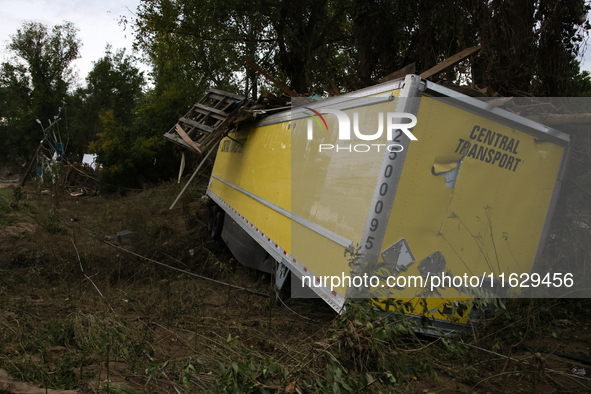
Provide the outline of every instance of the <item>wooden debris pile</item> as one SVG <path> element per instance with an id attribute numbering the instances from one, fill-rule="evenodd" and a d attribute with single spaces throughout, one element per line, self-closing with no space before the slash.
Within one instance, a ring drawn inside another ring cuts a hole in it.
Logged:
<path id="1" fill-rule="evenodd" d="M 97 177 L 97 169 L 87 165 L 77 164 L 65 165 L 67 171 L 63 183 L 65 190 L 72 196 L 76 197 L 85 195 L 88 196 L 94 196 L 99 195 L 100 189 Z"/>

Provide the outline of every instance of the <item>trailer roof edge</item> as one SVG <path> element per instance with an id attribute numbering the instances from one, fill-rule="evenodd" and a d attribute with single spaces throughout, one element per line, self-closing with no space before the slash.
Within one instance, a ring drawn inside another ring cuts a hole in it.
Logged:
<path id="1" fill-rule="evenodd" d="M 549 139 L 561 146 L 567 146 L 572 142 L 569 134 L 492 105 L 476 98 L 471 97 L 441 85 L 421 79 L 421 89 L 426 97 L 441 100 L 447 103 L 487 118 L 510 127 L 516 128 L 526 132 L 542 140 Z M 329 105 L 336 105 L 357 99 L 386 93 L 404 87 L 405 79 L 402 78 L 372 86 L 308 104 L 310 108 L 323 107 Z M 259 121 L 247 127 L 248 129 L 284 121 L 292 120 L 295 114 L 293 109 L 276 113 Z M 302 113 L 305 107 L 301 107 Z"/>

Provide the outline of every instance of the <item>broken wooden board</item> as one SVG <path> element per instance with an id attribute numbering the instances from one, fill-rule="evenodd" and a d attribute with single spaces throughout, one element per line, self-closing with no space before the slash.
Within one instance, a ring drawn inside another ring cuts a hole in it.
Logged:
<path id="1" fill-rule="evenodd" d="M 234 94 L 215 89 L 210 89 L 199 102 L 194 105 L 164 136 L 168 140 L 177 144 L 184 148 L 199 154 L 205 152 L 228 128 L 239 114 L 244 105 L 248 104 L 249 100 L 244 97 Z"/>
<path id="2" fill-rule="evenodd" d="M 486 96 L 489 97 L 503 97 L 502 95 L 497 92 L 492 88 L 489 86 L 486 87 L 478 90 L 481 92 Z"/>
<path id="3" fill-rule="evenodd" d="M 458 63 L 463 60 L 467 57 L 477 52 L 481 49 L 481 46 L 477 46 L 465 49 L 462 51 L 446 59 L 435 66 L 424 72 L 420 74 L 420 78 L 426 79 L 431 77 Z"/>
<path id="4" fill-rule="evenodd" d="M 195 143 L 186 133 L 178 123 L 175 125 L 175 129 L 180 137 L 188 144 L 196 150 L 197 152 L 202 153 L 201 151 Z"/>
<path id="5" fill-rule="evenodd" d="M 298 97 L 297 93 L 292 91 L 287 87 L 272 77 L 265 71 L 260 67 L 245 56 L 241 57 L 247 64 L 249 66 L 258 72 L 267 79 L 280 89 L 285 93 L 292 97 Z"/>

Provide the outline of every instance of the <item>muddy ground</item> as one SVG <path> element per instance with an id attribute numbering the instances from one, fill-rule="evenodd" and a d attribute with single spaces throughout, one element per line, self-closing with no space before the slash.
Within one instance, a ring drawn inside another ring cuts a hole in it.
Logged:
<path id="1" fill-rule="evenodd" d="M 193 185 L 172 212 L 168 208 L 181 188 L 177 185 L 167 184 L 138 191 L 117 191 L 96 196 L 72 196 L 57 185 L 45 188 L 32 183 L 21 190 L 8 185 L 0 190 L 0 393 L 113 392 L 132 393 L 326 393 L 405 393 L 544 393 L 591 392 L 591 318 L 591 306 L 587 300 L 518 300 L 510 303 L 490 323 L 471 334 L 448 339 L 417 336 L 402 313 L 386 318 L 363 306 L 352 305 L 344 316 L 339 316 L 318 300 L 288 300 L 279 305 L 268 299 L 168 269 L 101 242 L 120 231 L 135 231 L 134 241 L 121 245 L 124 249 L 171 266 L 263 293 L 273 294 L 270 277 L 238 265 L 224 245 L 211 240 L 207 228 L 207 208 L 202 201 L 204 180 Z"/>

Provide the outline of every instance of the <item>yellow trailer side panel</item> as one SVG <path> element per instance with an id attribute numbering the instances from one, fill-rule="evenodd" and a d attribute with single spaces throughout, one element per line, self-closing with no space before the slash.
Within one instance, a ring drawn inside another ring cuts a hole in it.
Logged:
<path id="1" fill-rule="evenodd" d="M 539 242 L 565 148 L 554 144 L 538 141 L 533 136 L 458 108 L 439 100 L 423 97 L 417 115 L 419 121 L 413 132 L 419 140 L 410 144 L 395 199 L 382 250 L 404 237 L 415 257 L 415 264 L 410 266 L 406 275 L 420 275 L 418 267 L 423 259 L 439 250 L 447 262 L 446 267 L 454 275 L 466 274 L 477 276 L 504 273 L 530 272 Z M 449 188 L 444 177 L 433 174 L 435 166 L 454 164 L 460 161 L 455 187 Z M 442 292 L 445 297 L 458 298 L 458 292 L 453 288 Z"/>
<path id="2" fill-rule="evenodd" d="M 314 137 L 312 142 L 307 139 L 307 118 L 296 120 L 296 131 L 292 136 L 292 208 L 294 213 L 349 240 L 349 245 L 358 245 L 362 235 L 385 149 L 386 133 L 378 140 L 363 141 L 353 136 L 351 140 L 339 142 L 337 152 L 337 137 L 339 126 L 335 116 L 325 115 L 329 130 L 323 129 L 314 122 L 313 127 Z M 296 258 L 301 259 L 314 275 L 319 276 L 350 275 L 349 260 L 344 256 L 345 245 L 340 245 L 325 237 L 319 236 L 308 228 L 292 222 L 292 253 Z M 379 127 L 378 113 L 384 122 L 385 113 L 394 111 L 397 102 L 380 99 L 370 104 L 343 110 L 352 122 L 357 115 L 359 129 L 367 134 L 376 132 Z M 342 283 L 333 289 L 344 297 L 347 289 Z M 370 151 L 355 151 L 353 147 L 362 144 L 370 146 Z M 399 90 L 394 90 L 384 95 L 398 94 Z M 321 144 L 327 144 L 333 146 L 320 149 Z M 377 146 L 381 144 L 379 152 Z"/>
<path id="3" fill-rule="evenodd" d="M 291 248 L 291 223 L 289 218 L 257 201 L 223 182 L 218 179 L 218 177 L 235 186 L 251 193 L 288 211 L 291 211 L 291 136 L 286 123 L 278 123 L 273 125 L 252 129 L 230 134 L 236 141 L 226 138 L 220 143 L 212 175 L 212 183 L 209 188 L 254 225 L 264 230 L 267 235 L 289 252 Z M 242 146 L 235 141 L 242 142 Z"/>

